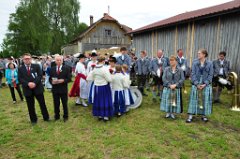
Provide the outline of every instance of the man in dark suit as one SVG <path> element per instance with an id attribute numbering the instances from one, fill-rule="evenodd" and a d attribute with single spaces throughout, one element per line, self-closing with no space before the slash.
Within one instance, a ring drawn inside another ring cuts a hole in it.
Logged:
<path id="1" fill-rule="evenodd" d="M 39 65 L 37 64 L 32 64 L 31 61 L 32 61 L 31 54 L 27 53 L 26 52 L 23 56 L 23 60 L 24 64 L 20 67 L 18 71 L 19 71 L 18 76 L 20 83 L 22 84 L 23 92 L 27 102 L 28 110 L 31 122 L 34 124 L 37 123 L 37 116 L 35 110 L 35 104 L 34 97 L 36 98 L 40 106 L 41 111 L 44 121 L 49 121 L 49 116 L 48 111 L 46 106 L 44 97 L 43 92 L 44 92 L 44 88 L 41 81 L 42 77 L 42 70 L 41 70 Z"/>
<path id="2" fill-rule="evenodd" d="M 50 82 L 52 85 L 52 91 L 54 103 L 55 120 L 59 120 L 60 118 L 60 100 L 62 101 L 63 109 L 63 115 L 64 121 L 67 121 L 68 119 L 68 108 L 67 104 L 68 100 L 68 82 L 70 82 L 71 78 L 71 73 L 70 75 L 69 67 L 65 65 L 63 65 L 63 57 L 61 56 L 55 56 L 55 60 L 56 66 L 52 67 L 50 73 Z"/>

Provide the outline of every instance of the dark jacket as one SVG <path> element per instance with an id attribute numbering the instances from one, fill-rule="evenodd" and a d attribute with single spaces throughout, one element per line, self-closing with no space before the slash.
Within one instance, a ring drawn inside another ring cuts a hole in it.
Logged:
<path id="1" fill-rule="evenodd" d="M 24 65 L 21 66 L 18 71 L 18 77 L 19 81 L 22 85 L 23 92 L 25 96 L 39 95 L 43 93 L 44 89 L 44 88 L 41 81 L 42 77 L 42 71 L 39 65 L 37 64 L 31 64 L 30 70 L 30 74 L 28 76 L 28 72 L 26 66 Z M 37 86 L 33 89 L 30 89 L 28 86 L 29 81 L 30 82 L 34 82 L 36 85 Z"/>
<path id="2" fill-rule="evenodd" d="M 56 66 L 52 67 L 51 68 L 50 72 L 50 76 L 49 80 L 52 85 L 52 91 L 53 93 L 57 93 L 61 94 L 68 93 L 68 83 L 69 83 L 71 79 L 71 75 L 69 69 L 69 67 L 65 65 L 65 66 L 63 65 L 61 69 L 59 74 L 57 74 L 57 68 Z M 52 78 L 64 79 L 64 83 L 58 84 L 53 85 L 52 82 Z"/>

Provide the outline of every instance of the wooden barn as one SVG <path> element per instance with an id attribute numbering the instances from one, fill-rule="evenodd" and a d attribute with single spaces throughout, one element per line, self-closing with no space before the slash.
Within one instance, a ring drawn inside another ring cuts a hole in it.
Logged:
<path id="1" fill-rule="evenodd" d="M 235 0 L 222 4 L 189 12 L 186 12 L 154 23 L 129 32 L 132 36 L 133 40 L 131 48 L 135 48 L 137 55 L 142 50 L 146 50 L 149 56 L 155 56 L 158 49 L 163 49 L 166 55 L 168 56 L 176 53 L 177 49 L 181 48 L 185 51 L 185 55 L 189 60 L 192 64 L 192 60 L 197 57 L 197 53 L 198 49 L 203 48 L 208 50 L 210 60 L 216 59 L 219 52 L 222 51 L 227 51 L 227 58 L 231 61 L 232 69 L 240 75 L 240 5 L 240 0 Z"/>
<path id="2" fill-rule="evenodd" d="M 72 54 L 80 52 L 83 52 L 95 49 L 115 47 L 120 47 L 124 46 L 128 48 L 130 47 L 131 43 L 131 38 L 129 34 L 126 33 L 131 31 L 133 30 L 129 27 L 125 25 L 121 24 L 115 19 L 108 14 L 104 12 L 104 16 L 99 20 L 94 23 L 93 22 L 93 16 L 90 16 L 90 26 L 82 33 L 74 39 L 71 43 L 61 49 L 64 54 Z"/>

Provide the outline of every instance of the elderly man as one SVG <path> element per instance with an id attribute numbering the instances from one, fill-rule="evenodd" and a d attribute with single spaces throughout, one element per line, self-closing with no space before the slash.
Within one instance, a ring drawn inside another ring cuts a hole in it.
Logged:
<path id="1" fill-rule="evenodd" d="M 163 84 L 162 77 L 164 69 L 168 66 L 169 66 L 169 62 L 168 58 L 164 56 L 163 49 L 162 51 L 161 49 L 157 51 L 157 57 L 152 60 L 150 68 L 152 76 L 153 76 L 153 89 L 152 87 L 153 100 L 155 103 L 156 99 L 156 92 L 158 87 L 160 87 L 160 98 L 161 96 L 161 92 L 163 88 Z"/>
<path id="2" fill-rule="evenodd" d="M 49 116 L 47 108 L 45 102 L 44 96 L 43 94 L 44 88 L 41 81 L 42 77 L 42 70 L 41 70 L 39 65 L 37 64 L 32 64 L 31 61 L 32 61 L 31 54 L 27 53 L 26 52 L 23 56 L 23 59 L 24 65 L 21 66 L 18 71 L 19 71 L 18 76 L 19 80 L 22 85 L 24 95 L 27 102 L 28 110 L 31 122 L 33 124 L 37 123 L 37 116 L 35 110 L 35 104 L 34 97 L 36 98 L 40 106 L 41 111 L 44 121 L 49 121 Z"/>
<path id="3" fill-rule="evenodd" d="M 177 52 L 177 59 L 178 67 L 182 68 L 182 69 L 184 73 L 184 75 L 185 77 L 188 71 L 188 67 L 189 69 L 187 60 L 184 56 L 184 53 L 182 49 L 178 49 Z"/>
<path id="4" fill-rule="evenodd" d="M 63 117 L 64 121 L 67 121 L 68 119 L 68 104 L 67 106 L 68 98 L 68 82 L 70 82 L 71 78 L 71 74 L 69 70 L 69 67 L 65 65 L 63 65 L 63 57 L 58 55 L 59 56 L 55 56 L 55 60 L 56 66 L 52 67 L 50 73 L 50 82 L 52 85 L 52 91 L 54 103 L 54 106 L 55 120 L 59 120 L 60 118 L 60 100 L 61 100 L 63 108 Z"/>

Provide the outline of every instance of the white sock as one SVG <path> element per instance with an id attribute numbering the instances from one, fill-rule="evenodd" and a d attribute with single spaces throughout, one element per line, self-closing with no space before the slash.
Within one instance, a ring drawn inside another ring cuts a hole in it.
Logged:
<path id="1" fill-rule="evenodd" d="M 104 117 L 104 120 L 109 120 L 109 118 L 108 117 Z"/>
<path id="2" fill-rule="evenodd" d="M 192 119 L 193 115 L 192 117 L 192 114 L 189 114 L 189 117 L 187 118 Z"/>

